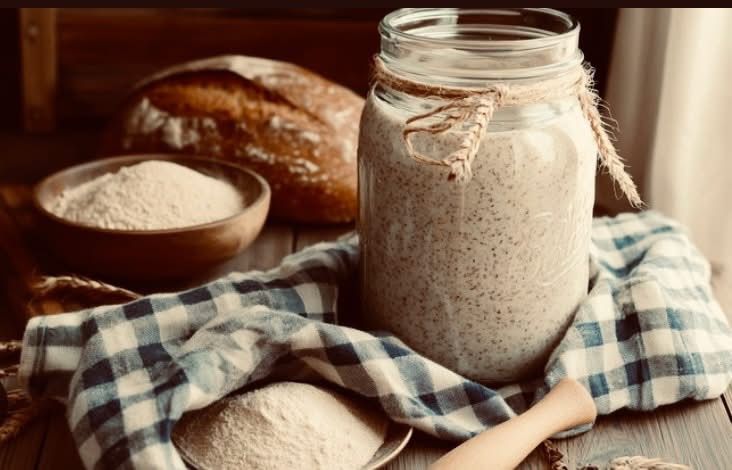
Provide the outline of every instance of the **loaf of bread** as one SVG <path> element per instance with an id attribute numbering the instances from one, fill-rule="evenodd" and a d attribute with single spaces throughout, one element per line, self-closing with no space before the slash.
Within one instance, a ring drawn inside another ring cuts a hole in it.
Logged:
<path id="1" fill-rule="evenodd" d="M 332 223 L 353 221 L 357 211 L 356 177 L 356 152 L 359 120 L 364 100 L 349 90 L 299 66 L 282 62 L 243 56 L 223 56 L 183 64 L 164 70 L 138 84 L 111 121 L 102 138 L 101 152 L 104 156 L 135 153 L 187 153 L 227 160 L 249 167 L 266 178 L 272 189 L 271 214 L 276 218 L 309 223 Z"/>

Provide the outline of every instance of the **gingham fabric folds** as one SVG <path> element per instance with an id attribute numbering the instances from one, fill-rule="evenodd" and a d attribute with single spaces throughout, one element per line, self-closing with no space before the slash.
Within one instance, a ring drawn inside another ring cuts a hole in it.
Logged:
<path id="1" fill-rule="evenodd" d="M 153 295 L 121 306 L 107 306 L 66 314 L 31 319 L 25 334 L 20 373 L 22 382 L 33 396 L 52 396 L 67 403 L 67 419 L 85 465 L 90 468 L 185 468 L 169 437 L 173 426 L 184 412 L 203 407 L 244 386 L 297 371 L 310 373 L 374 399 L 392 418 L 442 438 L 459 441 L 513 416 L 540 398 L 564 376 L 578 378 L 591 392 L 602 415 L 621 408 L 648 410 L 687 398 L 702 400 L 721 395 L 732 378 L 732 331 L 711 292 L 709 266 L 676 223 L 653 212 L 598 219 L 593 224 L 592 287 L 568 332 L 547 363 L 544 378 L 494 389 L 474 383 L 413 352 L 407 345 L 386 333 L 371 333 L 335 324 L 346 292 L 353 292 L 358 252 L 356 237 L 332 243 L 323 243 L 287 257 L 279 267 L 267 272 L 235 273 L 204 286 L 176 294 Z"/>

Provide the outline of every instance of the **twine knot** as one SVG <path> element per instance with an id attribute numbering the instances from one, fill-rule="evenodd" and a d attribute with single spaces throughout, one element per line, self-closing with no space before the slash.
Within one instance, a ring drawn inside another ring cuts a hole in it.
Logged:
<path id="1" fill-rule="evenodd" d="M 494 113 L 499 107 L 546 102 L 575 95 L 578 99 L 580 107 L 592 130 L 597 144 L 601 164 L 608 172 L 633 207 L 640 208 L 642 203 L 635 184 L 625 169 L 623 161 L 617 153 L 598 108 L 600 100 L 593 86 L 592 68 L 580 66 L 564 74 L 529 85 L 490 84 L 483 88 L 438 87 L 407 79 L 390 72 L 379 58 L 375 56 L 373 74 L 374 80 L 391 88 L 416 96 L 444 99 L 446 103 L 421 114 L 408 118 L 402 133 L 408 155 L 419 163 L 449 167 L 448 180 L 465 184 L 472 179 L 472 165 Z M 434 158 L 417 152 L 412 141 L 415 134 L 424 133 L 435 135 L 452 131 L 461 137 L 456 150 L 442 158 Z"/>
<path id="2" fill-rule="evenodd" d="M 476 156 L 480 145 L 495 110 L 501 106 L 508 90 L 507 85 L 499 84 L 477 94 L 470 95 L 460 99 L 453 100 L 442 106 L 437 107 L 425 113 L 411 117 L 406 122 L 403 135 L 408 154 L 417 161 L 427 164 L 446 166 L 450 168 L 448 179 L 463 183 L 467 183 L 472 177 L 472 163 Z M 420 133 L 440 134 L 455 129 L 462 133 L 462 138 L 457 149 L 446 157 L 438 160 L 421 154 L 414 149 L 411 137 L 415 134 Z M 436 122 L 429 124 L 424 123 L 439 114 L 445 114 Z"/>

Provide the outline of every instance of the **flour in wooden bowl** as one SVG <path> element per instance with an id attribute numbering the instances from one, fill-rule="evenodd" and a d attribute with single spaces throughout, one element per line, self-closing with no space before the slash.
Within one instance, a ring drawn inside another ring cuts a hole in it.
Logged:
<path id="1" fill-rule="evenodd" d="M 187 227 L 212 222 L 230 217 L 243 210 L 243 200 L 237 189 L 228 182 L 205 175 L 187 167 L 170 162 L 152 160 L 121 168 L 115 173 L 108 173 L 62 192 L 49 208 L 54 215 L 84 225 L 106 229 L 121 230 L 161 230 Z"/>
<path id="2" fill-rule="evenodd" d="M 187 414 L 176 426 L 173 437 L 174 442 L 186 459 L 200 469 L 275 470 L 326 470 L 357 470 L 364 467 L 383 443 L 388 421 L 382 416 L 373 412 L 356 400 L 332 391 L 303 383 L 280 382 L 241 395 L 220 401 L 203 410 Z"/>

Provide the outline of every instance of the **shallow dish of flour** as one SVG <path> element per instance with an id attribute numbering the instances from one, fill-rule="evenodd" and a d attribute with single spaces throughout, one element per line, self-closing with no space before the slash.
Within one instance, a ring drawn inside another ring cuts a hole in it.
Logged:
<path id="1" fill-rule="evenodd" d="M 159 230 L 180 229 L 218 221 L 237 215 L 244 209 L 244 196 L 234 185 L 224 179 L 213 177 L 181 164 L 162 160 L 146 160 L 96 177 L 79 185 L 67 188 L 57 195 L 48 208 L 57 217 L 91 227 L 112 230 Z"/>
<path id="2" fill-rule="evenodd" d="M 267 218 L 270 202 L 270 188 L 266 181 L 255 172 L 231 163 L 193 156 L 164 154 L 145 154 L 115 157 L 93 161 L 65 169 L 44 179 L 34 188 L 34 201 L 38 218 L 39 232 L 61 261 L 76 273 L 117 281 L 141 281 L 197 279 L 240 252 L 254 241 Z"/>
<path id="3" fill-rule="evenodd" d="M 245 393 L 225 398 L 203 409 L 187 413 L 178 423 L 173 432 L 172 440 L 186 463 L 199 470 L 251 470 L 276 470 L 297 468 L 301 470 L 370 470 L 380 468 L 399 454 L 411 437 L 412 429 L 408 426 L 390 422 L 382 412 L 361 399 L 331 388 L 293 382 L 279 382 Z"/>

